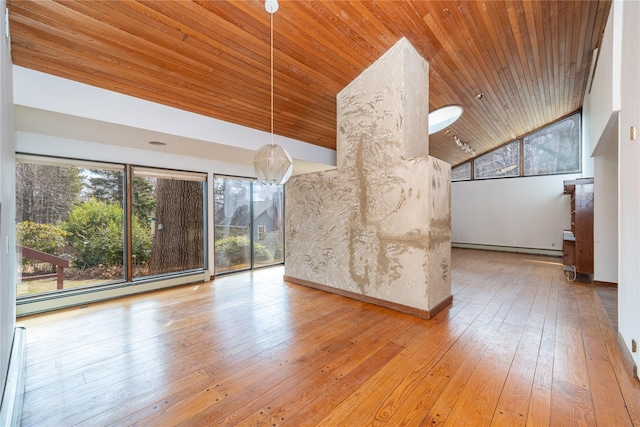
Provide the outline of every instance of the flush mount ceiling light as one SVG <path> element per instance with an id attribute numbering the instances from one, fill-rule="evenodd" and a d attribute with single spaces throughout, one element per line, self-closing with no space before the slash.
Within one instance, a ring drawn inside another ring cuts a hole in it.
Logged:
<path id="1" fill-rule="evenodd" d="M 451 105 L 447 106 L 444 106 L 429 113 L 428 121 L 429 125 L 428 131 L 429 135 L 433 134 L 442 130 L 454 123 L 461 115 L 463 111 L 462 107 L 458 105 Z"/>
<path id="2" fill-rule="evenodd" d="M 262 146 L 257 152 L 254 158 L 254 169 L 258 181 L 263 184 L 274 185 L 284 184 L 288 180 L 292 173 L 293 167 L 292 159 L 285 149 L 278 145 L 273 143 L 274 129 L 274 105 L 273 100 L 274 96 L 273 61 L 273 14 L 278 10 L 279 6 L 277 0 L 266 0 L 265 5 L 265 9 L 270 15 L 270 43 L 271 61 L 270 65 L 271 81 L 271 140 L 270 144 Z"/>
<path id="3" fill-rule="evenodd" d="M 484 98 L 485 94 L 483 92 L 479 92 L 481 93 L 476 94 L 474 98 L 477 100 L 482 100 L 480 99 Z"/>

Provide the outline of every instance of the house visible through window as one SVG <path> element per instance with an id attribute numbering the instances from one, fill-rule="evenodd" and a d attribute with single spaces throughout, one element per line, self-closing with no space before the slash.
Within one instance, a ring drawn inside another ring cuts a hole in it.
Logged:
<path id="1" fill-rule="evenodd" d="M 214 181 L 215 213 L 215 274 L 219 274 L 281 263 L 284 261 L 284 186 L 262 185 L 249 179 L 237 177 L 216 176 Z"/>

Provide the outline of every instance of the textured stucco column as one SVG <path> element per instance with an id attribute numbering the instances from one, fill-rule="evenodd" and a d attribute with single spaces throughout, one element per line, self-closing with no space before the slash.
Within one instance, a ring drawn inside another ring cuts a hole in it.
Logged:
<path id="1" fill-rule="evenodd" d="M 285 276 L 291 280 L 380 304 L 428 317 L 450 302 L 450 164 L 428 156 L 428 63 L 420 56 L 406 39 L 402 39 L 337 95 L 338 125 L 337 147 L 338 165 L 336 170 L 293 177 L 286 185 L 286 253 Z"/>

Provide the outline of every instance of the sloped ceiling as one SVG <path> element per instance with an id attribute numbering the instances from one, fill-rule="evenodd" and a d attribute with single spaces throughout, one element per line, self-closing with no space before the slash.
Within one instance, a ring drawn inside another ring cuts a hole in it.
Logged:
<path id="1" fill-rule="evenodd" d="M 335 94 L 405 35 L 430 64 L 430 110 L 454 103 L 464 107 L 463 117 L 451 126 L 449 135 L 442 131 L 430 137 L 430 154 L 455 165 L 471 157 L 456 147 L 451 135 L 456 134 L 480 154 L 575 111 L 582 106 L 595 49 L 600 44 L 611 1 L 315 1 L 283 0 L 274 18 L 275 80 L 275 133 L 335 150 L 336 139 Z M 268 132 L 270 125 L 270 47 L 269 16 L 260 0 L 224 1 L 96 1 L 8 0 L 13 62 L 18 65 Z M 485 94 L 481 100 L 474 99 L 479 92 Z"/>

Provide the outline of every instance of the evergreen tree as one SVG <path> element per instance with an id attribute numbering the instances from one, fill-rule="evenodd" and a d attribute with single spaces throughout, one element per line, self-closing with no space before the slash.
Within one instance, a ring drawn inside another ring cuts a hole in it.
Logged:
<path id="1" fill-rule="evenodd" d="M 55 224 L 66 218 L 71 208 L 78 200 L 83 186 L 80 169 L 72 166 L 59 166 L 30 163 L 16 163 L 16 192 L 17 222 L 29 221 L 39 224 Z"/>
<path id="2" fill-rule="evenodd" d="M 88 197 L 105 202 L 123 204 L 124 180 L 123 172 L 117 171 L 101 170 L 91 169 L 91 174 L 88 179 Z M 155 207 L 154 186 L 153 180 L 141 177 L 134 176 L 132 186 L 132 213 L 141 220 L 146 221 L 153 216 L 153 212 Z"/>

